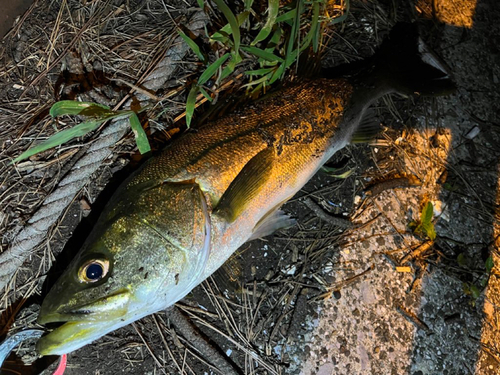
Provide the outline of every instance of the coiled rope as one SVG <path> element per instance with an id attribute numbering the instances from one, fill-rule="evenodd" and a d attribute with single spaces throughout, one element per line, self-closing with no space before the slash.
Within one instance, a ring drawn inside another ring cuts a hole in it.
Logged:
<path id="1" fill-rule="evenodd" d="M 128 119 L 118 119 L 111 122 L 101 133 L 99 137 L 76 163 L 58 185 L 57 189 L 45 198 L 42 206 L 38 209 L 25 226 L 13 240 L 10 247 L 0 255 L 0 290 L 6 287 L 17 270 L 23 263 L 34 248 L 44 241 L 49 230 L 89 180 L 90 176 L 101 166 L 102 162 L 112 154 L 113 146 L 130 130 Z M 177 37 L 158 65 L 145 80 L 142 86 L 149 90 L 156 91 L 163 86 L 165 82 L 169 80 L 177 67 L 189 50 L 188 46 L 181 37 Z M 193 15 L 187 26 L 194 34 L 202 33 L 208 18 L 202 10 Z M 147 97 L 139 93 L 138 97 L 142 105 L 147 105 Z M 131 105 L 129 100 L 125 107 Z"/>

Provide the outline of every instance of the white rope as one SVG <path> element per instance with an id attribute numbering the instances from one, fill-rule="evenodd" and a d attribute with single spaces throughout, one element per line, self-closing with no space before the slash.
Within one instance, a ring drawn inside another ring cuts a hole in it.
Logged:
<path id="1" fill-rule="evenodd" d="M 99 137 L 80 159 L 75 164 L 66 176 L 58 185 L 57 189 L 46 197 L 43 204 L 35 213 L 25 226 L 13 240 L 10 247 L 0 255 L 0 290 L 4 289 L 16 271 L 23 263 L 34 248 L 44 241 L 51 226 L 55 224 L 60 216 L 73 200 L 78 193 L 87 183 L 91 175 L 101 166 L 102 162 L 112 154 L 113 146 L 130 130 L 128 119 L 119 119 L 114 121 L 102 131 Z M 178 37 L 157 67 L 147 78 L 143 86 L 150 90 L 156 91 L 170 78 L 178 64 L 175 63 L 182 61 L 189 48 L 182 38 Z M 195 33 L 202 32 L 206 21 L 206 16 L 201 10 L 193 16 L 187 27 Z M 144 101 L 148 98 L 138 95 L 140 101 Z"/>

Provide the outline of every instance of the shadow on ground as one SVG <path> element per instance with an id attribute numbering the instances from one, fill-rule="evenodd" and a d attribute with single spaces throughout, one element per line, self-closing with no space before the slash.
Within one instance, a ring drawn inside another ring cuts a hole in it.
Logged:
<path id="1" fill-rule="evenodd" d="M 434 249 L 441 254 L 436 264 L 430 264 L 422 279 L 422 294 L 419 318 L 429 326 L 430 332 L 418 328 L 414 341 L 412 371 L 413 375 L 439 373 L 446 374 L 468 373 L 499 374 L 500 355 L 498 341 L 500 330 L 498 323 L 498 277 L 494 271 L 489 279 L 485 265 L 490 257 L 498 266 L 498 194 L 500 143 L 498 128 L 499 101 L 500 97 L 496 82 L 500 73 L 498 48 L 500 12 L 495 1 L 484 0 L 462 2 L 444 1 L 430 2 L 420 1 L 415 5 L 428 6 L 426 16 L 435 18 L 427 23 L 432 42 L 442 51 L 441 55 L 450 66 L 458 87 L 457 93 L 451 97 L 436 101 L 431 120 L 438 133 L 441 129 L 451 129 L 451 143 L 444 174 L 440 178 L 439 200 L 443 203 L 444 210 L 436 225 L 438 236 Z M 489 284 L 484 294 L 483 289 Z"/>

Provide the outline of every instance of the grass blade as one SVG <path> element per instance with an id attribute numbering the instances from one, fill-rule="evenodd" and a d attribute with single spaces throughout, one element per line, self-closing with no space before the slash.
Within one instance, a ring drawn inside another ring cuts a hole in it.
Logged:
<path id="1" fill-rule="evenodd" d="M 289 67 L 298 57 L 298 53 L 295 49 L 295 43 L 297 39 L 299 31 L 300 17 L 302 13 L 303 4 L 303 0 L 298 0 L 297 3 L 295 16 L 291 32 L 290 33 L 286 52 L 285 63 L 285 67 Z M 284 70 L 283 73 L 284 75 Z"/>
<path id="2" fill-rule="evenodd" d="M 250 10 L 253 4 L 253 0 L 244 0 L 245 11 L 246 10 Z"/>
<path id="3" fill-rule="evenodd" d="M 276 23 L 279 23 L 289 21 L 294 19 L 296 15 L 297 9 L 293 9 L 289 11 L 276 18 Z"/>
<path id="4" fill-rule="evenodd" d="M 14 159 L 11 163 L 15 163 L 25 159 L 36 154 L 47 150 L 54 147 L 58 146 L 75 138 L 82 136 L 95 129 L 102 123 L 105 121 L 103 120 L 99 121 L 92 121 L 84 122 L 66 130 L 60 131 L 55 134 L 48 139 L 42 142 L 36 146 L 29 149 Z"/>
<path id="5" fill-rule="evenodd" d="M 147 136 L 139 120 L 138 116 L 134 113 L 132 113 L 129 118 L 131 128 L 134 134 L 136 143 L 141 154 L 144 154 L 150 151 L 151 149 Z"/>
<path id="6" fill-rule="evenodd" d="M 112 112 L 108 106 L 98 104 L 90 102 L 82 102 L 70 100 L 65 100 L 54 103 L 49 112 L 52 117 L 58 117 L 64 115 L 81 115 L 91 117 L 99 117 L 108 115 L 112 113 Z"/>
<path id="7" fill-rule="evenodd" d="M 208 101 L 212 102 L 213 100 L 213 99 L 207 91 L 202 87 L 200 87 L 200 90 L 203 95 Z"/>
<path id="8" fill-rule="evenodd" d="M 285 65 L 284 64 L 280 64 L 280 66 L 276 70 L 271 77 L 269 81 L 269 84 L 271 84 L 273 83 L 282 76 L 285 69 Z"/>
<path id="9" fill-rule="evenodd" d="M 350 9 L 350 0 L 345 0 L 346 8 L 342 16 L 334 18 L 329 22 L 331 25 L 335 24 L 340 23 L 346 20 L 348 16 Z"/>
<path id="10" fill-rule="evenodd" d="M 219 68 L 231 55 L 230 54 L 226 54 L 219 58 L 213 63 L 207 66 L 206 70 L 202 73 L 198 80 L 198 85 L 202 85 L 206 83 L 215 73 Z"/>
<path id="11" fill-rule="evenodd" d="M 268 5 L 268 17 L 265 24 L 251 44 L 252 46 L 263 40 L 267 38 L 276 22 L 277 17 L 279 8 L 279 0 L 269 0 Z"/>
<path id="12" fill-rule="evenodd" d="M 271 68 L 266 68 L 255 70 L 249 71 L 245 71 L 244 74 L 252 76 L 258 76 L 266 74 L 271 72 L 275 70 L 275 67 L 269 67 Z"/>
<path id="13" fill-rule="evenodd" d="M 314 36 L 317 32 L 317 30 L 319 26 L 319 21 L 320 5 L 318 2 L 314 2 L 316 3 L 313 3 L 313 12 L 311 25 L 309 30 L 307 34 L 302 43 L 302 48 L 301 46 L 300 52 L 301 52 L 309 47 Z"/>
<path id="14" fill-rule="evenodd" d="M 485 264 L 486 273 L 489 274 L 495 265 L 494 266 L 494 262 L 492 256 L 489 256 L 486 261 Z"/>
<path id="15" fill-rule="evenodd" d="M 281 37 L 283 33 L 283 31 L 281 27 L 278 27 L 273 34 L 273 35 L 267 45 L 268 48 L 264 49 L 266 50 L 264 51 L 271 52 L 278 47 L 277 46 L 280 44 Z"/>
<path id="16" fill-rule="evenodd" d="M 218 41 L 224 44 L 226 44 L 228 40 L 228 38 L 232 33 L 231 29 L 231 25 L 228 23 L 217 32 L 213 34 L 210 38 L 211 41 Z M 240 26 L 247 20 L 250 14 L 250 12 L 246 11 L 244 12 L 243 12 L 237 16 L 238 24 Z"/>
<path id="17" fill-rule="evenodd" d="M 254 85 L 262 83 L 265 86 L 267 82 L 270 77 L 270 74 L 268 74 L 256 80 L 250 82 L 241 86 L 242 87 L 250 87 Z"/>
<path id="18" fill-rule="evenodd" d="M 205 61 L 205 56 L 202 54 L 200 49 L 198 45 L 188 36 L 180 29 L 177 29 L 178 33 L 193 51 L 198 57 L 201 61 Z"/>
<path id="19" fill-rule="evenodd" d="M 322 41 L 322 37 L 321 32 L 322 28 L 321 23 L 317 28 L 316 26 L 316 31 L 313 35 L 312 44 L 313 42 L 313 52 L 316 53 L 318 52 L 319 46 Z"/>
<path id="20" fill-rule="evenodd" d="M 232 58 L 228 64 L 223 70 L 220 78 L 221 80 L 225 78 L 231 74 L 235 69 L 237 64 L 239 64 L 242 60 L 242 58 L 240 54 L 235 54 L 233 51 L 232 56 Z"/>
<path id="21" fill-rule="evenodd" d="M 230 26 L 233 38 L 234 44 L 234 50 L 237 54 L 239 49 L 240 43 L 240 35 L 239 24 L 235 15 L 234 14 L 223 0 L 214 0 L 214 1 L 219 9 L 224 15 L 228 21 Z"/>
<path id="22" fill-rule="evenodd" d="M 256 47 L 250 47 L 252 46 L 248 47 L 241 47 L 241 49 L 245 51 L 263 59 L 270 62 L 284 62 L 283 58 L 277 56 L 270 52 L 261 49 Z"/>
<path id="23" fill-rule="evenodd" d="M 199 91 L 199 86 L 197 85 L 193 85 L 188 95 L 186 105 L 186 122 L 187 128 L 189 128 L 191 123 L 192 118 L 193 116 L 196 103 L 196 98 Z"/>

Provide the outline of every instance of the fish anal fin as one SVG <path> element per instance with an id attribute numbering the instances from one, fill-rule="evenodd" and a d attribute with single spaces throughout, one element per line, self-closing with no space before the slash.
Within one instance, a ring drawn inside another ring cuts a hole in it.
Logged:
<path id="1" fill-rule="evenodd" d="M 241 294 L 242 288 L 243 263 L 244 259 L 242 256 L 242 250 L 238 250 L 230 256 L 221 267 L 218 268 L 211 276 L 218 286 L 219 289 L 224 291 L 230 295 L 234 295 Z"/>
<path id="2" fill-rule="evenodd" d="M 265 185 L 272 174 L 273 162 L 275 158 L 275 152 L 273 148 L 268 147 L 257 154 L 246 164 L 229 186 L 222 196 L 213 212 L 223 217 L 229 223 L 234 222 L 249 206 Z"/>
<path id="3" fill-rule="evenodd" d="M 369 110 L 363 117 L 360 122 L 357 129 L 352 136 L 351 143 L 364 143 L 372 141 L 377 135 L 381 131 L 381 127 L 380 122 L 378 118 L 373 111 Z"/>
<path id="4" fill-rule="evenodd" d="M 279 209 L 273 209 L 260 220 L 255 227 L 253 231 L 252 236 L 247 240 L 249 241 L 267 236 L 273 233 L 278 230 L 288 228 L 296 224 L 296 220 L 292 218 Z"/>

